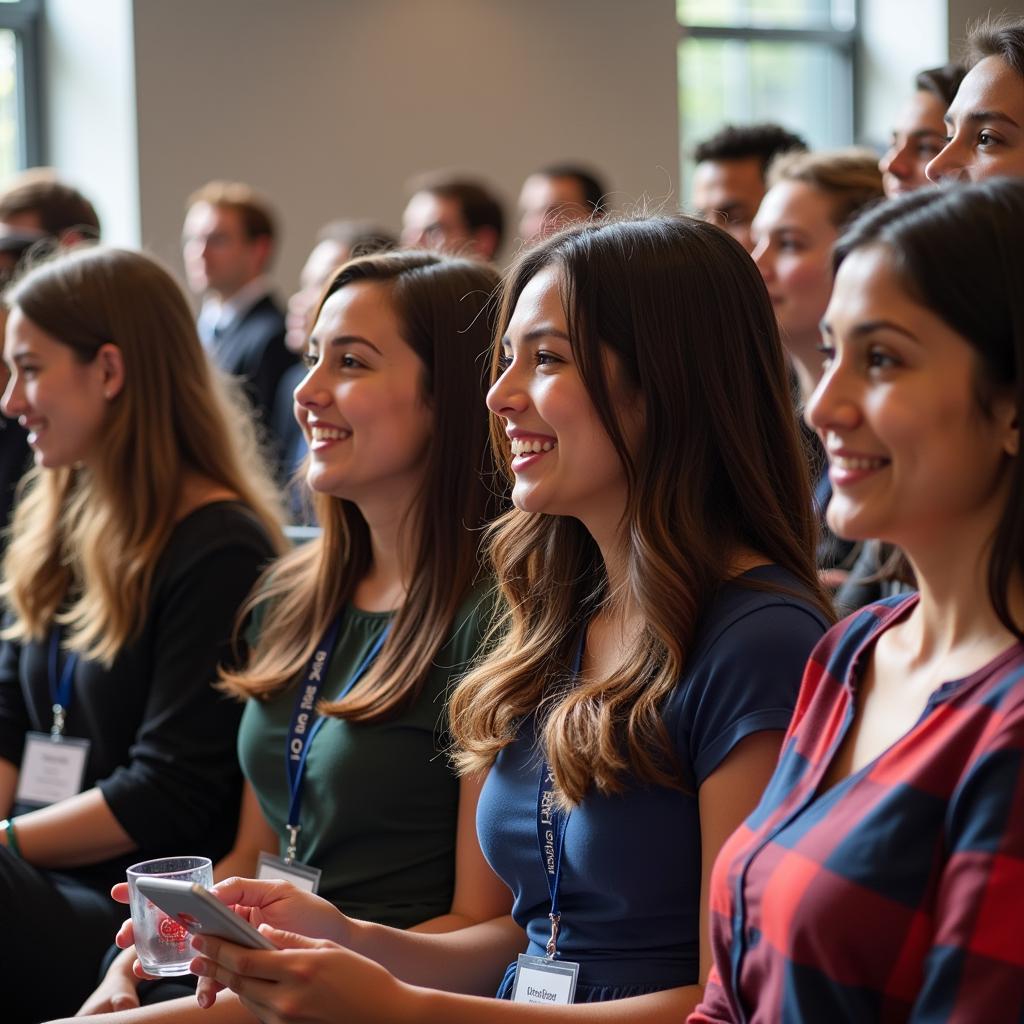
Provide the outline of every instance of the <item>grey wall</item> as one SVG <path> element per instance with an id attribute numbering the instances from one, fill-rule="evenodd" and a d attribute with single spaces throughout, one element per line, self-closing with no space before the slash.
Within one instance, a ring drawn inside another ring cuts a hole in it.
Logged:
<path id="1" fill-rule="evenodd" d="M 577 158 L 605 171 L 621 202 L 632 203 L 645 193 L 662 198 L 677 182 L 675 9 L 670 0 L 196 0 L 133 0 L 142 243 L 176 265 L 183 201 L 189 191 L 211 177 L 241 178 L 267 191 L 279 209 L 286 228 L 277 275 L 284 289 L 291 288 L 318 224 L 335 216 L 367 216 L 397 228 L 403 203 L 403 184 L 414 172 L 448 165 L 475 172 L 497 184 L 511 214 L 520 182 L 533 167 L 554 159 Z"/>

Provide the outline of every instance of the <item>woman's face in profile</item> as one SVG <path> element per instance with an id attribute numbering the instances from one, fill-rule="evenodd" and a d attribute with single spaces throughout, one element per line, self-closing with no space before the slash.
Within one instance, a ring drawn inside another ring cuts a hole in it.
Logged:
<path id="1" fill-rule="evenodd" d="M 369 502 L 388 503 L 402 509 L 421 483 L 425 460 L 424 456 L 431 438 L 433 417 L 423 390 L 424 364 L 402 337 L 402 325 L 392 305 L 390 289 L 376 282 L 358 281 L 341 287 L 325 301 L 310 336 L 306 356 L 309 372 L 294 392 L 296 417 L 311 449 L 306 481 L 313 490 L 363 504 Z"/>
<path id="2" fill-rule="evenodd" d="M 38 327 L 16 306 L 10 311 L 5 332 L 4 360 L 10 374 L 2 401 L 4 415 L 17 420 L 26 431 L 36 464 L 51 469 L 87 463 L 99 439 L 110 399 L 114 397 L 102 354 L 88 363 L 82 362 L 71 348 Z"/>
<path id="3" fill-rule="evenodd" d="M 502 419 L 511 445 L 511 468 L 515 478 L 512 499 L 517 507 L 529 512 L 577 517 L 593 531 L 597 524 L 619 523 L 626 500 L 626 479 L 622 462 L 582 380 L 573 355 L 560 287 L 560 271 L 552 266 L 539 271 L 522 290 L 502 342 L 502 373 L 488 393 L 488 408 Z M 614 357 L 608 352 L 606 362 L 617 410 L 625 411 L 635 398 L 628 394 Z"/>
<path id="4" fill-rule="evenodd" d="M 812 185 L 798 181 L 781 181 L 768 190 L 753 222 L 754 249 L 752 255 L 765 281 L 784 342 L 791 338 L 798 342 L 806 337 L 816 337 L 819 323 L 828 303 L 832 285 L 831 248 L 839 234 L 832 221 L 833 211 L 831 199 Z"/>
<path id="5" fill-rule="evenodd" d="M 944 122 L 945 106 L 937 96 L 925 90 L 918 90 L 906 105 L 893 132 L 890 146 L 879 162 L 886 197 L 890 198 L 934 184 L 926 176 L 925 169 L 930 161 L 942 150 L 946 142 L 946 131 Z"/>
<path id="6" fill-rule="evenodd" d="M 806 409 L 806 419 L 817 431 L 827 451 L 833 494 L 827 514 L 829 524 L 837 534 L 850 539 L 878 538 L 904 547 L 911 555 L 920 543 L 944 544 L 955 538 L 989 536 L 1005 505 L 1006 461 L 1017 449 L 1016 409 L 1008 398 L 994 400 L 989 409 L 982 409 L 977 396 L 978 360 L 975 348 L 936 314 L 909 296 L 892 264 L 888 250 L 875 245 L 854 251 L 841 265 L 823 325 L 825 372 Z"/>

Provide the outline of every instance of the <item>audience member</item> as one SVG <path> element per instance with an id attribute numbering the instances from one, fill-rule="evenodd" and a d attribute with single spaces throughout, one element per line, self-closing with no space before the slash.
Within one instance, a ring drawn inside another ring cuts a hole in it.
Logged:
<path id="1" fill-rule="evenodd" d="M 98 239 L 100 235 L 100 223 L 93 204 L 75 188 L 58 180 L 54 172 L 47 168 L 33 168 L 15 177 L 0 194 L 0 223 L 11 231 L 22 232 L 37 239 L 53 238 L 66 246 L 80 241 Z"/>
<path id="2" fill-rule="evenodd" d="M 552 164 L 532 173 L 524 181 L 519 198 L 519 233 L 523 244 L 529 245 L 565 227 L 578 222 L 595 220 L 604 214 L 607 188 L 591 171 L 573 164 Z"/>
<path id="3" fill-rule="evenodd" d="M 212 181 L 190 196 L 183 231 L 183 256 L 189 287 L 204 298 L 197 325 L 202 342 L 220 369 L 243 380 L 258 417 L 265 426 L 269 423 L 278 384 L 283 373 L 295 360 L 284 345 L 285 329 L 284 314 L 271 293 L 271 284 L 265 275 L 273 256 L 276 233 L 274 218 L 265 198 L 243 183 Z"/>
<path id="4" fill-rule="evenodd" d="M 498 276 L 482 263 L 424 254 L 392 253 L 351 262 L 330 283 L 308 342 L 309 373 L 296 395 L 303 428 L 312 443 L 308 474 L 324 533 L 270 567 L 255 592 L 251 653 L 247 666 L 225 674 L 224 687 L 247 701 L 238 746 L 247 781 L 242 819 L 233 851 L 215 868 L 218 880 L 234 874 L 257 878 L 259 851 L 294 857 L 320 872 L 319 894 L 359 919 L 435 933 L 507 912 L 511 897 L 485 864 L 474 834 L 478 782 L 457 778 L 445 754 L 444 702 L 454 679 L 471 662 L 491 615 L 493 582 L 478 579 L 478 531 L 491 516 L 492 484 L 487 474 L 487 425 L 478 361 L 489 345 L 488 300 Z M 283 769 L 293 713 L 322 651 L 326 666 L 320 691 L 326 701 L 302 774 L 301 820 L 293 820 L 288 775 Z M 124 952 L 84 1010 L 100 1012 L 136 1005 L 131 949 Z M 162 1009 L 165 1023 L 207 1020 L 192 998 Z M 235 1002 L 220 1022 L 253 1020 Z M 106 1018 L 129 1023 L 135 1014 Z M 293 838 L 288 823 L 302 826 Z"/>
<path id="5" fill-rule="evenodd" d="M 314 313 L 327 283 L 337 269 L 353 257 L 386 251 L 397 246 L 397 240 L 385 230 L 367 221 L 335 220 L 323 226 L 301 272 L 299 288 L 288 301 L 286 345 L 297 356 L 305 353 Z M 295 523 L 309 523 L 312 512 L 305 499 L 306 489 L 296 476 L 308 451 L 305 436 L 295 417 L 293 393 L 308 371 L 302 361 L 285 371 L 278 386 L 271 421 L 272 434 L 278 439 L 281 455 L 279 484 L 287 492 L 289 517 Z"/>
<path id="6" fill-rule="evenodd" d="M 808 147 L 801 137 L 773 124 L 758 124 L 743 126 L 727 126 L 697 146 L 694 153 L 696 164 L 693 180 L 692 199 L 698 216 L 725 229 L 750 253 L 753 247 L 750 231 L 751 224 L 766 190 L 765 178 L 767 167 L 780 154 L 793 151 L 804 152 Z"/>
<path id="7" fill-rule="evenodd" d="M 966 72 L 958 63 L 921 71 L 915 78 L 916 90 L 899 117 L 897 128 L 893 129 L 891 145 L 879 162 L 886 196 L 892 198 L 931 184 L 925 173 L 926 166 L 942 149 L 946 142 L 945 115 Z"/>
<path id="8" fill-rule="evenodd" d="M 331 940 L 268 932 L 285 951 L 253 953 L 204 938 L 200 972 L 239 991 L 260 1016 L 287 1005 L 291 1020 L 533 1021 L 535 1011 L 490 999 L 509 960 L 527 946 L 531 957 L 557 953 L 555 968 L 578 964 L 575 1003 L 621 1000 L 621 1008 L 554 1010 L 613 1021 L 675 1021 L 698 1000 L 707 950 L 701 950 L 702 868 L 768 778 L 792 707 L 801 662 L 822 633 L 828 614 L 816 581 L 808 480 L 791 411 L 783 355 L 763 285 L 745 252 L 721 230 L 692 219 L 660 219 L 576 227 L 526 250 L 506 279 L 490 398 L 496 456 L 514 478 L 513 509 L 491 533 L 491 550 L 508 611 L 493 652 L 456 689 L 449 718 L 467 778 L 486 776 L 476 821 L 487 859 L 515 895 L 514 915 L 447 936 L 418 936 L 347 919 L 321 900 L 263 882 L 233 882 L 216 891 L 224 902 L 256 908 L 267 923 Z M 544 999 L 528 989 L 556 991 L 553 974 L 528 974 L 536 959 L 520 967 L 518 1002 Z M 499 989 L 503 999 L 513 990 L 514 962 Z"/>
<path id="9" fill-rule="evenodd" d="M 764 279 L 779 324 L 782 340 L 797 381 L 797 411 L 802 411 L 821 374 L 820 323 L 832 290 L 831 250 L 845 224 L 866 205 L 883 198 L 882 179 L 875 154 L 869 150 L 847 149 L 823 152 L 782 154 L 771 166 L 768 173 L 769 189 L 751 226 L 755 247 L 752 255 Z M 824 517 L 832 493 L 823 453 L 812 434 L 807 440 L 815 480 L 814 499 L 822 521 L 817 557 L 827 583 L 833 587 L 843 582 L 854 545 L 839 539 L 828 529 Z"/>
<path id="10" fill-rule="evenodd" d="M 997 176 L 1024 177 L 1024 18 L 1016 16 L 983 22 L 972 30 L 968 39 L 968 70 L 945 117 L 949 142 L 927 167 L 927 174 L 932 180 L 978 181 Z"/>
<path id="11" fill-rule="evenodd" d="M 3 397 L 4 411 L 27 427 L 36 463 L 14 515 L 11 538 L 3 559 L 0 593 L 7 609 L 0 648 L 0 815 L 0 901 L 7 923 L 0 936 L 4 1021 L 14 1024 L 44 1019 L 73 1010 L 95 984 L 97 968 L 121 915 L 106 895 L 131 862 L 183 851 L 223 855 L 234 833 L 240 780 L 234 748 L 239 711 L 213 691 L 218 667 L 232 660 L 231 636 L 238 610 L 268 558 L 282 542 L 269 480 L 261 475 L 247 416 L 229 405 L 202 352 L 185 298 L 168 273 L 144 255 L 90 247 L 35 268 L 6 294 L 10 310 L 4 354 L 11 376 Z M 62 768 L 40 775 L 38 757 L 45 753 L 50 767 L 59 748 Z M 60 964 L 60 984 L 52 983 L 53 964 Z"/>
<path id="12" fill-rule="evenodd" d="M 410 197 L 403 213 L 401 239 L 402 246 L 423 248 L 448 254 L 469 256 L 485 261 L 493 261 L 502 244 L 504 229 L 504 216 L 500 202 L 488 187 L 476 181 L 445 173 L 420 176 L 409 185 Z"/>
<path id="13" fill-rule="evenodd" d="M 1018 866 L 1024 862 L 1024 591 L 1020 499 L 1024 482 L 1020 453 L 1024 351 L 1024 250 L 1024 182 L 996 181 L 961 189 L 920 191 L 864 215 L 838 243 L 836 286 L 822 327 L 828 368 L 806 413 L 828 448 L 835 490 L 828 521 L 844 537 L 881 539 L 899 546 L 913 565 L 920 593 L 886 600 L 846 619 L 825 637 L 808 662 L 799 704 L 778 767 L 758 809 L 727 843 L 713 871 L 712 925 L 716 970 L 693 1024 L 795 1020 L 1010 1021 L 1024 1016 L 1018 934 L 1024 901 Z"/>

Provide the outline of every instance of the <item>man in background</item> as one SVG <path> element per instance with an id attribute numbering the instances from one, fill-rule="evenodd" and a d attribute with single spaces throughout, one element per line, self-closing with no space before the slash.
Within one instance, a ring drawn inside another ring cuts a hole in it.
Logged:
<path id="1" fill-rule="evenodd" d="M 274 255 L 276 224 L 268 202 L 246 183 L 213 181 L 190 195 L 183 231 L 183 257 L 190 290 L 203 297 L 197 324 L 200 338 L 216 365 L 226 372 L 243 380 L 258 417 L 267 427 L 280 378 L 295 359 L 285 346 L 285 320 L 283 311 L 272 294 L 270 280 L 265 276 Z"/>
<path id="2" fill-rule="evenodd" d="M 597 219 L 603 215 L 605 198 L 607 191 L 600 179 L 585 168 L 572 164 L 553 164 L 531 173 L 524 181 L 519 198 L 519 234 L 524 245 L 529 245 L 560 229 L 575 223 Z"/>
<path id="3" fill-rule="evenodd" d="M 697 146 L 694 152 L 696 164 L 693 180 L 692 201 L 698 217 L 722 227 L 750 252 L 754 249 L 749 227 L 766 191 L 765 176 L 768 165 L 780 153 L 807 150 L 807 145 L 802 138 L 774 124 L 758 124 L 745 126 L 727 126 Z"/>
<path id="4" fill-rule="evenodd" d="M 424 248 L 453 255 L 467 256 L 487 262 L 493 261 L 502 243 L 504 228 L 504 216 L 501 203 L 490 189 L 480 182 L 448 174 L 432 174 L 413 179 L 408 189 L 410 196 L 402 217 L 401 244 L 409 248 Z"/>

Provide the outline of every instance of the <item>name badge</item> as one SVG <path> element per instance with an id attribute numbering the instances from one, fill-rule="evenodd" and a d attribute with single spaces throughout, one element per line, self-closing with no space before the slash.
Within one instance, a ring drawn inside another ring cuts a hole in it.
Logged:
<path id="1" fill-rule="evenodd" d="M 16 802 L 39 806 L 53 804 L 80 793 L 90 746 L 89 740 L 56 736 L 32 731 L 27 734 L 15 798 Z"/>
<path id="2" fill-rule="evenodd" d="M 289 882 L 298 888 L 313 894 L 317 893 L 322 870 L 298 861 L 287 862 L 281 858 L 261 851 L 259 855 L 256 878 L 260 880 L 283 880 Z"/>
<path id="3" fill-rule="evenodd" d="M 560 960 L 550 960 L 546 957 L 519 954 L 512 992 L 512 1002 L 517 1003 L 553 1005 L 570 1005 L 573 1001 L 579 968 L 579 963 Z"/>

